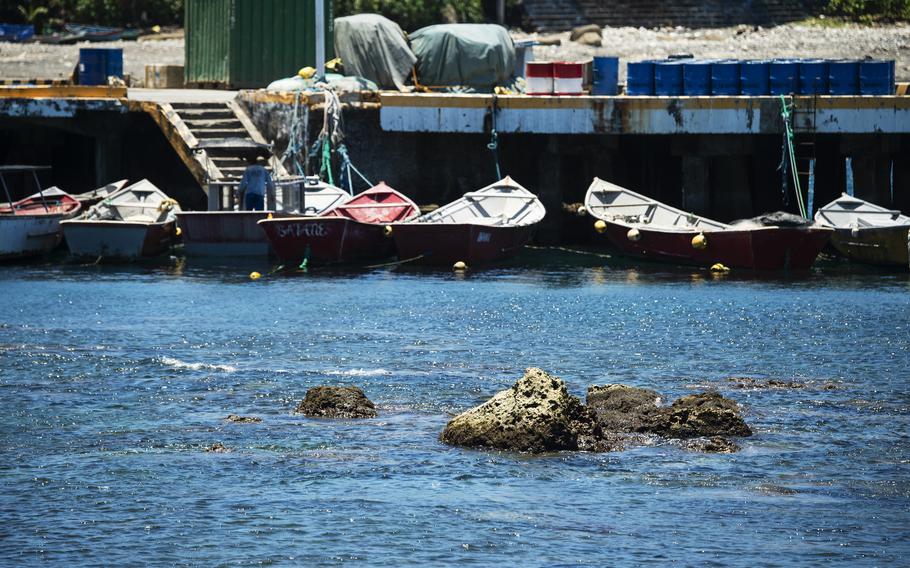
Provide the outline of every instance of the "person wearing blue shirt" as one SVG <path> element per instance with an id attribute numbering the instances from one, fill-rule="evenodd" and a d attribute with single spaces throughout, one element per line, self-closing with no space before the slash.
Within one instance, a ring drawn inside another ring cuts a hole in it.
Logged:
<path id="1" fill-rule="evenodd" d="M 242 205 L 243 210 L 265 210 L 266 195 L 274 195 L 275 191 L 275 187 L 270 173 L 262 164 L 266 161 L 259 156 L 254 163 L 248 166 L 245 170 L 238 188 L 240 202 Z"/>

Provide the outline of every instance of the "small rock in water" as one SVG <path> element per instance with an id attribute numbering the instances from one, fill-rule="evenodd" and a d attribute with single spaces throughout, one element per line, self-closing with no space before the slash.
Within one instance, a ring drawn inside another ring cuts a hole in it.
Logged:
<path id="1" fill-rule="evenodd" d="M 586 401 L 588 408 L 594 412 L 598 423 L 602 430 L 606 432 L 648 432 L 653 430 L 660 421 L 663 411 L 658 405 L 661 396 L 656 391 L 619 384 L 609 384 L 601 386 L 595 385 L 588 388 Z"/>
<path id="2" fill-rule="evenodd" d="M 683 445 L 684 448 L 691 451 L 710 453 L 734 453 L 740 450 L 740 446 L 728 439 L 721 436 L 715 436 L 708 438 L 698 438 L 687 440 Z"/>
<path id="3" fill-rule="evenodd" d="M 258 417 L 246 416 L 242 416 L 234 414 L 229 414 L 226 418 L 227 421 L 237 423 L 261 423 L 262 419 Z"/>
<path id="4" fill-rule="evenodd" d="M 569 394 L 563 381 L 538 368 L 529 368 L 513 387 L 498 393 L 485 403 L 457 416 L 448 423 L 439 438 L 446 444 L 476 448 L 486 448 L 537 453 L 549 451 L 570 450 L 605 451 L 613 448 L 608 440 L 602 439 L 593 414 L 575 397 Z"/>
<path id="5" fill-rule="evenodd" d="M 362 390 L 357 387 L 318 386 L 308 390 L 304 398 L 297 407 L 296 412 L 310 417 L 323 418 L 372 418 L 378 415 L 374 403 L 367 398 Z"/>
<path id="6" fill-rule="evenodd" d="M 737 403 L 715 392 L 700 393 L 679 398 L 665 411 L 666 413 L 653 432 L 672 438 L 691 438 L 703 436 L 751 436 L 752 431 L 742 418 Z"/>
<path id="7" fill-rule="evenodd" d="M 206 453 L 207 452 L 222 453 L 226 453 L 232 451 L 226 447 L 220 442 L 216 442 L 210 446 L 205 448 Z"/>

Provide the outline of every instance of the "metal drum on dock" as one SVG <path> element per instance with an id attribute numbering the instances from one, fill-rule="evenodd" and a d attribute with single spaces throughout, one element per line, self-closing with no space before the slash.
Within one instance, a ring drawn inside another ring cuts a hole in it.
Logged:
<path id="1" fill-rule="evenodd" d="M 680 96 L 684 94 L 683 85 L 683 74 L 684 66 L 681 61 L 673 60 L 668 60 L 655 63 L 654 70 L 654 94 L 658 96 Z"/>
<path id="2" fill-rule="evenodd" d="M 614 96 L 617 94 L 619 61 L 617 57 L 594 56 L 593 59 L 593 75 L 592 95 L 599 95 Z"/>
<path id="3" fill-rule="evenodd" d="M 823 95 L 828 94 L 828 62 L 821 60 L 804 60 L 799 62 L 799 94 L 804 95 Z"/>
<path id="4" fill-rule="evenodd" d="M 740 69 L 741 94 L 753 96 L 762 96 L 770 94 L 770 63 L 765 60 L 751 60 L 741 62 Z"/>
<path id="5" fill-rule="evenodd" d="M 769 83 L 770 81 L 770 95 L 786 95 L 799 93 L 799 65 L 798 61 L 792 60 L 772 60 L 769 66 L 770 72 Z"/>
<path id="6" fill-rule="evenodd" d="M 704 60 L 686 60 L 681 62 L 683 69 L 683 94 L 687 96 L 707 96 L 711 94 L 711 67 L 712 61 Z"/>
<path id="7" fill-rule="evenodd" d="M 894 61 L 872 60 L 864 60 L 859 63 L 859 91 L 861 95 L 890 95 L 894 94 Z"/>
<path id="8" fill-rule="evenodd" d="M 828 93 L 831 95 L 855 95 L 859 93 L 859 61 L 854 61 L 840 60 L 838 61 L 830 61 L 828 65 Z"/>
<path id="9" fill-rule="evenodd" d="M 642 61 L 640 62 L 631 62 L 627 64 L 627 83 L 626 94 L 632 96 L 650 96 L 654 95 L 655 84 L 654 77 L 654 69 L 655 65 L 653 61 Z"/>
<path id="10" fill-rule="evenodd" d="M 741 94 L 740 77 L 740 61 L 725 60 L 715 62 L 711 64 L 711 95 L 734 96 Z"/>

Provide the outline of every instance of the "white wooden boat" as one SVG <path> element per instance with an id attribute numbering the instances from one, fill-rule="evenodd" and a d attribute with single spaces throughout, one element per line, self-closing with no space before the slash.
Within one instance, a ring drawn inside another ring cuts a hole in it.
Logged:
<path id="1" fill-rule="evenodd" d="M 910 256 L 908 252 L 908 233 L 910 233 L 910 216 L 904 215 L 899 211 L 885 208 L 855 197 L 844 194 L 818 210 L 815 216 L 816 223 L 835 229 L 831 242 L 836 250 L 848 258 L 861 262 L 885 266 L 896 266 L 907 268 L 910 264 Z"/>
<path id="2" fill-rule="evenodd" d="M 267 197 L 265 211 L 237 210 L 237 188 L 240 180 L 210 183 L 208 188 L 210 204 L 209 211 L 184 211 L 178 214 L 178 221 L 181 228 L 185 252 L 189 255 L 212 256 L 267 256 L 271 248 L 263 230 L 257 225 L 258 221 L 272 217 L 299 216 L 319 216 L 327 213 L 350 198 L 350 194 L 339 188 L 321 181 L 316 176 L 279 179 L 275 181 L 277 195 Z"/>
<path id="3" fill-rule="evenodd" d="M 55 186 L 46 189 L 42 189 L 36 172 L 51 169 L 43 166 L 0 166 L 0 182 L 8 203 L 0 204 L 0 260 L 35 256 L 50 252 L 58 246 L 62 239 L 60 224 L 61 220 L 77 216 L 81 210 L 81 205 L 74 197 Z M 11 197 L 9 187 L 4 176 L 10 174 L 30 174 L 38 191 L 28 197 L 14 202 Z"/>
<path id="4" fill-rule="evenodd" d="M 829 240 L 831 229 L 814 226 L 798 226 L 730 225 L 680 210 L 599 178 L 594 178 L 585 198 L 586 211 L 595 219 L 595 229 L 615 248 L 625 254 L 662 262 L 708 267 L 718 263 L 729 267 L 763 270 L 804 270 L 809 268 Z"/>
<path id="5" fill-rule="evenodd" d="M 391 225 L 399 258 L 412 259 L 421 264 L 449 264 L 459 261 L 472 264 L 501 260 L 513 255 L 529 242 L 538 223 L 545 217 L 546 209 L 535 195 L 507 176 L 503 179 L 479 190 L 467 193 L 461 198 L 438 209 L 409 221 Z"/>
<path id="6" fill-rule="evenodd" d="M 126 259 L 154 256 L 164 252 L 174 243 L 176 227 L 176 216 L 180 209 L 179 205 L 153 184 L 144 179 L 111 194 L 92 207 L 80 218 L 60 222 L 71 254 L 78 256 L 103 257 Z"/>
<path id="7" fill-rule="evenodd" d="M 82 204 L 83 208 L 87 208 L 118 191 L 127 185 L 128 179 L 123 179 L 105 185 L 90 191 L 72 195 Z"/>

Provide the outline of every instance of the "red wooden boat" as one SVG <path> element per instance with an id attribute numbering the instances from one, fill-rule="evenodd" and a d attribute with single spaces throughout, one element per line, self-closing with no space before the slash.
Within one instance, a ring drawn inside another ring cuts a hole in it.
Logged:
<path id="1" fill-rule="evenodd" d="M 39 192 L 18 201 L 0 204 L 0 259 L 17 258 L 35 256 L 52 251 L 61 243 L 63 236 L 59 221 L 75 217 L 81 210 L 81 205 L 74 197 L 56 187 L 42 189 L 38 180 L 37 172 L 49 168 L 32 166 L 0 166 L 0 180 L 6 198 L 10 199 L 7 185 L 3 177 L 4 173 L 31 173 Z"/>
<path id="2" fill-rule="evenodd" d="M 343 263 L 379 259 L 394 255 L 394 243 L 387 234 L 389 224 L 410 219 L 416 216 L 419 210 L 415 203 L 383 182 L 357 195 L 322 216 L 314 217 L 286 217 L 260 220 L 258 223 L 279 259 L 285 262 L 301 263 L 306 258 L 308 263 L 319 264 Z"/>
<path id="3" fill-rule="evenodd" d="M 393 225 L 393 234 L 399 258 L 422 264 L 439 265 L 452 264 L 459 261 L 472 265 L 501 260 L 513 256 L 530 240 L 537 225 L 545 216 L 545 208 L 536 196 L 507 176 L 502 180 L 474 192 L 467 193 L 460 199 L 411 221 Z"/>
<path id="4" fill-rule="evenodd" d="M 596 219 L 595 228 L 608 239 L 613 246 L 625 254 L 662 262 L 707 267 L 719 263 L 731 268 L 743 268 L 759 270 L 807 270 L 831 237 L 831 229 L 815 225 L 803 226 L 765 226 L 757 224 L 729 225 L 679 210 L 611 183 L 595 178 L 586 195 L 585 204 L 588 213 Z"/>

